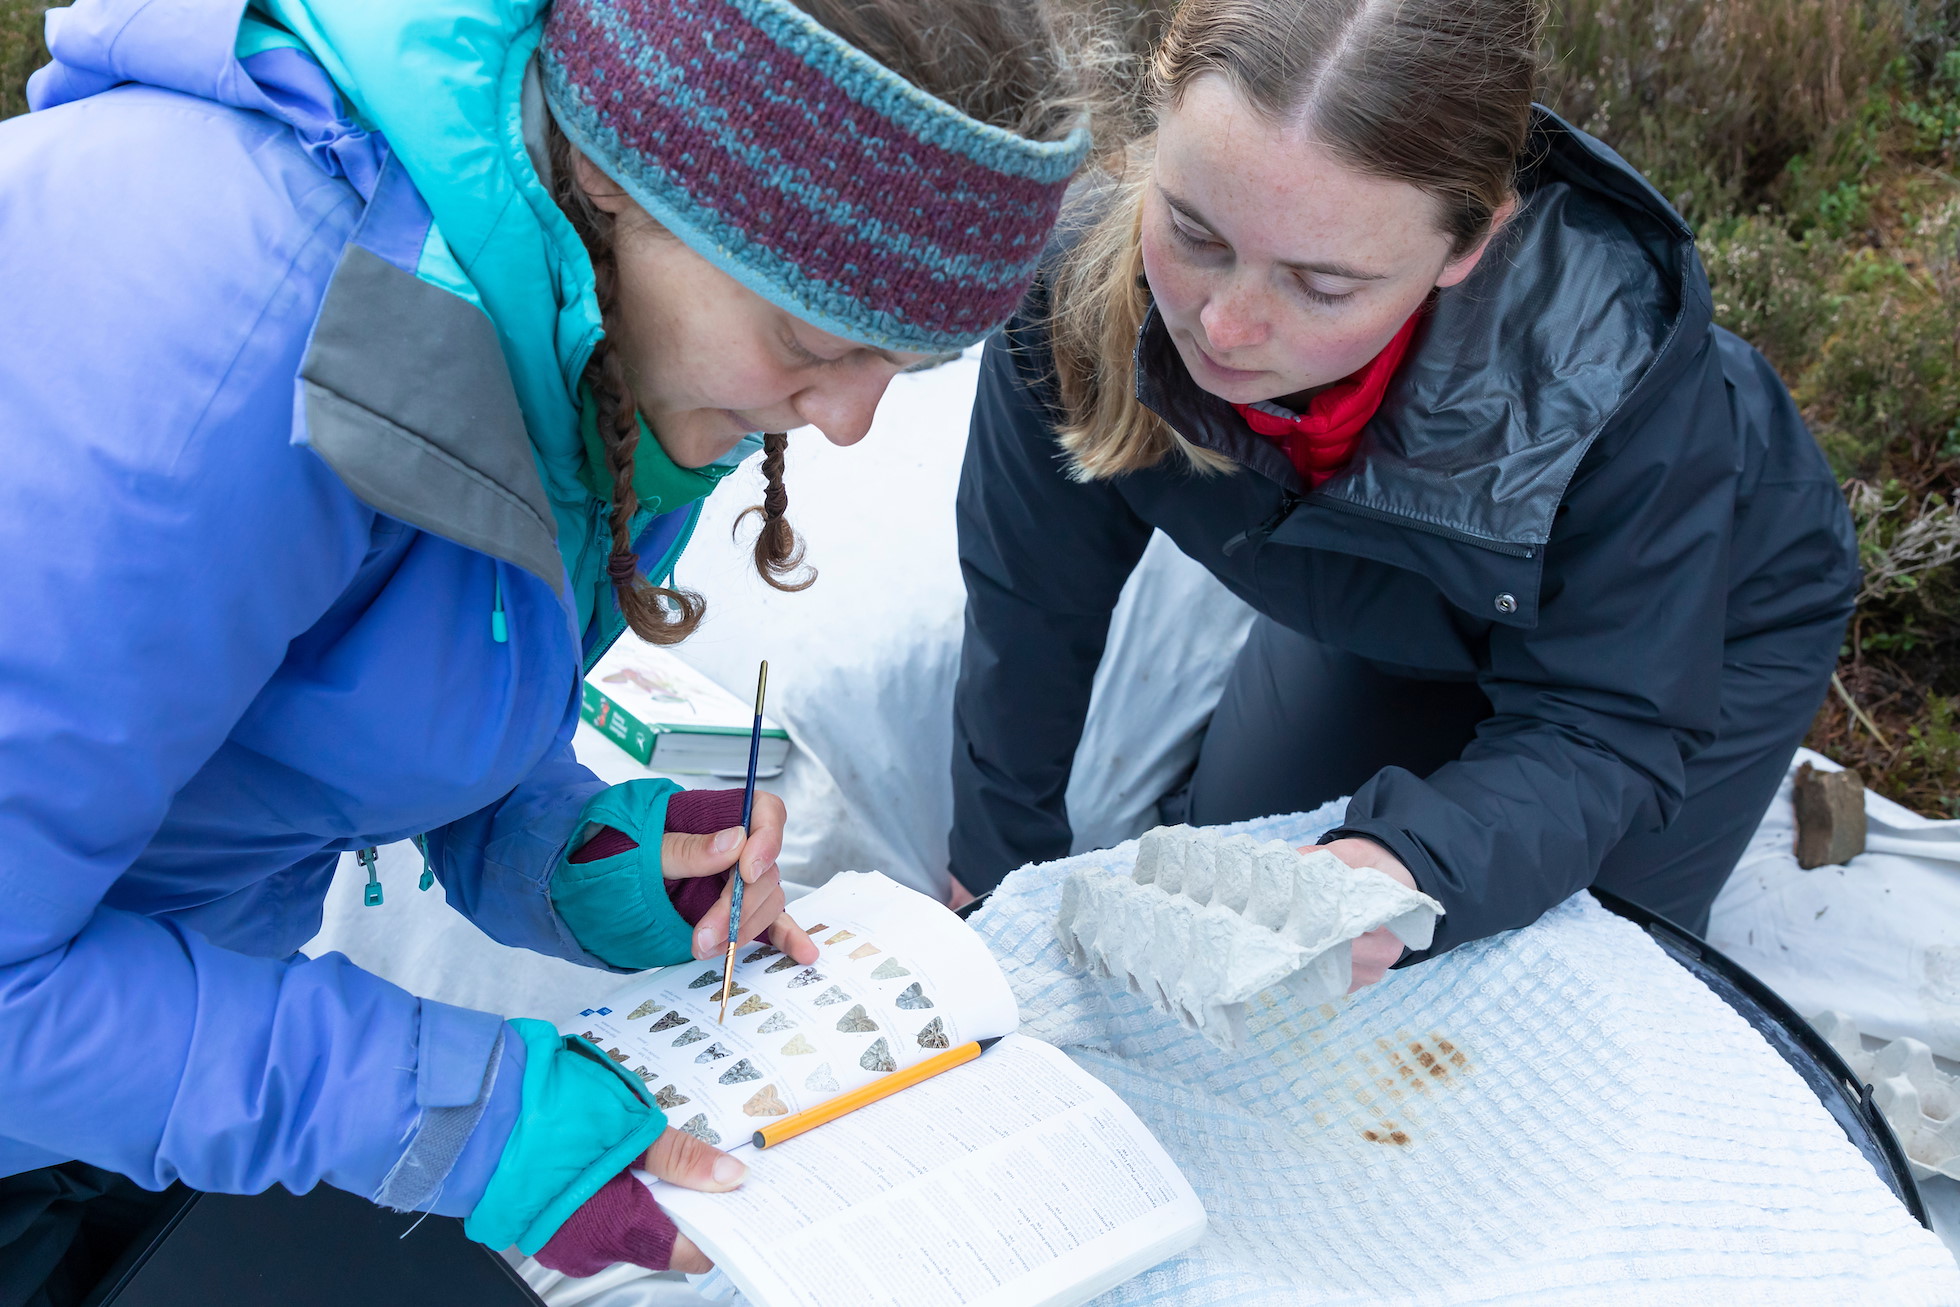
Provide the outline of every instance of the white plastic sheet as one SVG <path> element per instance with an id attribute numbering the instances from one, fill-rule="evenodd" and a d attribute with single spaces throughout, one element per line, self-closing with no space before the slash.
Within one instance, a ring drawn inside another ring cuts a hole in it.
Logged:
<path id="1" fill-rule="evenodd" d="M 1869 850 L 1846 865 L 1801 870 L 1794 857 L 1793 768 L 1712 911 L 1708 942 L 1753 972 L 1805 1015 L 1834 1010 L 1849 1015 L 1868 1036 L 1918 1039 L 1943 1057 L 1960 1060 L 1960 822 L 1934 822 L 1868 791 Z M 1805 749 L 1795 759 L 1827 771 L 1839 765 Z"/>
<path id="2" fill-rule="evenodd" d="M 785 465 L 790 515 L 821 575 L 813 588 L 793 595 L 770 590 L 755 576 L 746 545 L 753 528 L 732 539 L 738 515 L 761 498 L 760 466 L 752 460 L 717 489 L 679 569 L 679 581 L 706 596 L 710 613 L 699 633 L 675 652 L 737 694 L 748 694 L 759 658 L 771 660 L 770 709 L 791 731 L 796 747 L 780 786 L 794 816 L 782 866 L 792 879 L 815 883 L 842 867 L 877 867 L 901 882 L 932 893 L 944 889 L 951 810 L 952 691 L 958 664 L 965 597 L 957 562 L 954 504 L 978 365 L 977 349 L 955 363 L 896 379 L 867 438 L 850 449 L 835 448 L 812 429 L 792 433 Z M 1195 757 L 1199 736 L 1251 621 L 1250 609 L 1160 535 L 1153 541 L 1119 603 L 1067 797 L 1079 849 L 1108 846 L 1156 824 L 1155 803 Z M 617 766 L 594 737 L 587 765 Z"/>

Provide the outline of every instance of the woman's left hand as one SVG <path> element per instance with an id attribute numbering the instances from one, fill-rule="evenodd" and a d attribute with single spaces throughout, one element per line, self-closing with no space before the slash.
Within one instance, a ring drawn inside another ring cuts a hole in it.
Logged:
<path id="1" fill-rule="evenodd" d="M 766 791 L 756 791 L 747 837 L 738 825 L 710 834 L 664 833 L 661 854 L 662 875 L 671 880 L 711 876 L 729 871 L 732 863 L 745 884 L 738 939 L 751 940 L 766 927 L 769 943 L 800 963 L 814 963 L 818 956 L 817 946 L 788 915 L 777 862 L 782 849 L 787 812 L 781 798 Z M 693 952 L 697 959 L 720 957 L 725 952 L 734 882 L 732 875 L 717 901 L 694 923 Z"/>
<path id="2" fill-rule="evenodd" d="M 1350 993 L 1380 981 L 1406 950 L 1401 941 L 1383 927 L 1362 934 L 1351 942 L 1352 957 Z M 1342 838 L 1325 845 L 1302 846 L 1299 850 L 1302 854 L 1324 849 L 1351 866 L 1379 871 L 1412 890 L 1419 888 L 1405 865 L 1383 846 L 1365 838 Z"/>

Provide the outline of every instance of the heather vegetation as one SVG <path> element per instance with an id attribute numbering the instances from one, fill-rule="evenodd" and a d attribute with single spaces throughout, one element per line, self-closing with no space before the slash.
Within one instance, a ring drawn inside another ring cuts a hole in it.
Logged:
<path id="1" fill-rule="evenodd" d="M 1929 814 L 1960 816 L 1960 0 L 1552 0 L 1543 99 L 1638 165 L 1699 229 L 1720 321 L 1760 346 L 1784 375 L 1842 481 L 1858 525 L 1867 578 L 1833 691 L 1814 725 L 1811 744 L 1863 772 L 1868 783 Z M 45 56 L 39 37 L 44 0 L 0 0 L 0 118 L 24 110 L 23 79 Z M 1133 32 L 1148 33 L 1155 0 L 1132 0 Z"/>
<path id="2" fill-rule="evenodd" d="M 1960 816 L 1960 455 L 1960 0 L 1562 0 L 1553 15 L 1543 98 L 1636 163 L 1698 228 L 1720 321 L 1760 346 L 1785 377 L 1844 486 L 1858 529 L 1866 580 L 1833 690 L 1813 728 L 1811 745 L 1863 771 L 1868 783 L 1931 815 Z"/>

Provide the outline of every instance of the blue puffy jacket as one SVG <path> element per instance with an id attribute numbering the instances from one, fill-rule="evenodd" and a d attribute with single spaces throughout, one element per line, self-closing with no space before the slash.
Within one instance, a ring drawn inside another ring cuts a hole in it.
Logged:
<path id="1" fill-rule="evenodd" d="M 419 1169 L 444 1213 L 472 1210 L 516 1120 L 525 1047 L 500 1018 L 421 1000 L 335 956 L 302 958 L 339 853 L 422 833 L 449 901 L 498 941 L 593 965 L 552 908 L 549 877 L 599 782 L 570 756 L 580 673 L 622 626 L 603 577 L 606 507 L 582 487 L 576 381 L 599 331 L 589 263 L 526 158 L 520 106 L 542 0 L 262 0 L 87 0 L 49 15 L 53 62 L 31 84 L 33 111 L 0 131 L 0 834 L 0 1175 L 70 1158 L 113 1168 L 147 1185 L 243 1192 L 327 1182 L 367 1196 Z M 659 514 L 655 503 L 636 524 L 643 566 L 668 571 L 700 506 Z"/>

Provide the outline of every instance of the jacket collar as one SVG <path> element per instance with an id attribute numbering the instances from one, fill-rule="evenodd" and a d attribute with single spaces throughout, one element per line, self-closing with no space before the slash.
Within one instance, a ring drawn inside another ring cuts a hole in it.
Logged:
<path id="1" fill-rule="evenodd" d="M 1635 407 L 1679 373 L 1710 321 L 1709 294 L 1688 227 L 1651 186 L 1605 146 L 1538 107 L 1521 177 L 1522 209 L 1470 279 L 1439 293 L 1348 468 L 1311 493 L 1280 450 L 1251 431 L 1230 405 L 1193 383 L 1153 306 L 1139 335 L 1134 357 L 1136 397 L 1187 439 L 1225 456 L 1312 504 L 1379 519 L 1519 557 L 1533 557 L 1549 538 L 1555 513 L 1583 457 L 1616 414 Z"/>

